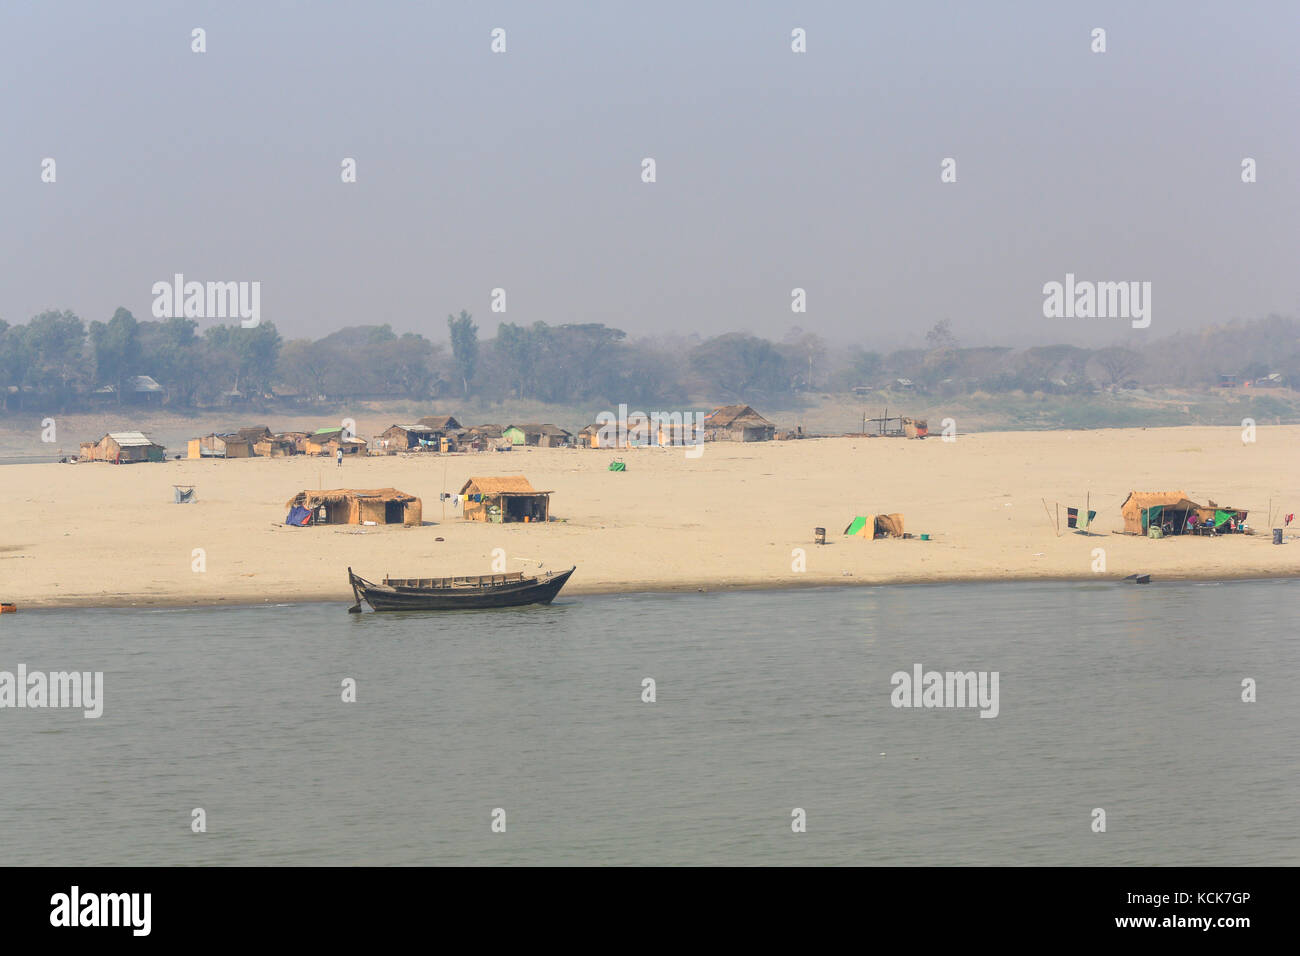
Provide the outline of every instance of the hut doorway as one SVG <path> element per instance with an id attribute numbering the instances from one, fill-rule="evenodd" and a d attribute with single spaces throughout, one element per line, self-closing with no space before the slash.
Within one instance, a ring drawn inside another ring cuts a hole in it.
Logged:
<path id="1" fill-rule="evenodd" d="M 399 524 L 404 522 L 405 503 L 398 501 L 389 501 L 385 503 L 385 523 L 390 524 Z"/>

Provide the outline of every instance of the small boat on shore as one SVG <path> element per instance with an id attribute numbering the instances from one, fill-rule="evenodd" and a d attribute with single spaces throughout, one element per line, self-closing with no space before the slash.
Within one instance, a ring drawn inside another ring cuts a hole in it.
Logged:
<path id="1" fill-rule="evenodd" d="M 17 608 L 15 603 L 5 602 L 0 603 L 0 613 L 11 613 L 16 612 Z"/>
<path id="2" fill-rule="evenodd" d="M 376 611 L 483 609 L 523 606 L 533 604 L 550 604 L 575 570 L 575 566 L 563 572 L 548 572 L 544 575 L 526 577 L 520 572 L 473 576 L 437 578 L 385 578 L 381 584 L 376 584 L 355 574 L 349 566 L 348 573 L 356 604 L 348 609 L 350 613 L 359 613 L 363 601 Z"/>

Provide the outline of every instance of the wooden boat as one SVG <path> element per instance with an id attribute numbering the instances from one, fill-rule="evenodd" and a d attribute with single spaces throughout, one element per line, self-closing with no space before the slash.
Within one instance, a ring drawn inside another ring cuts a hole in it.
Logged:
<path id="1" fill-rule="evenodd" d="M 475 576 L 436 578 L 385 578 L 382 584 L 373 583 L 355 574 L 349 566 L 348 572 L 356 603 L 348 612 L 359 614 L 363 600 L 375 611 L 474 609 L 513 607 L 534 604 L 550 604 L 575 570 L 575 566 L 563 572 L 548 572 L 542 576 L 526 577 L 520 572 Z"/>
<path id="2" fill-rule="evenodd" d="M 17 608 L 15 603 L 3 602 L 5 603 L 0 603 L 0 613 L 11 613 L 16 612 Z"/>

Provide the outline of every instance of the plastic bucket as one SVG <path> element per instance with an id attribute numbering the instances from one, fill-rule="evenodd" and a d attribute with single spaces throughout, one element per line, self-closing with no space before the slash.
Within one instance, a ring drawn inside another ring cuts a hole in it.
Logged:
<path id="1" fill-rule="evenodd" d="M 919 536 L 922 541 L 927 541 L 931 540 L 929 533 L 924 533 Z"/>

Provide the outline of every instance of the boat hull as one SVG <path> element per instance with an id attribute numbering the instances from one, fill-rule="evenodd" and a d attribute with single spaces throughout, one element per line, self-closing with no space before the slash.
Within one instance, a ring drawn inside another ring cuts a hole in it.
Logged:
<path id="1" fill-rule="evenodd" d="M 358 611 L 362 600 L 375 611 L 411 611 L 488 609 L 551 603 L 577 567 L 560 573 L 491 587 L 446 588 L 442 587 L 423 588 L 376 584 L 356 575 L 349 568 L 349 579 L 358 603 L 351 610 Z"/>

